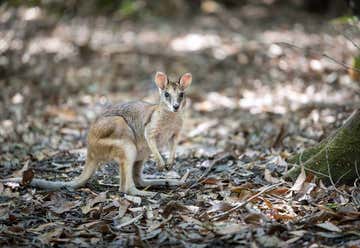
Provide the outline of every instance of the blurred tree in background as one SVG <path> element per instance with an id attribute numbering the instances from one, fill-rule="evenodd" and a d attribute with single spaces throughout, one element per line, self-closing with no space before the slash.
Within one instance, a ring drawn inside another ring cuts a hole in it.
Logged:
<path id="1" fill-rule="evenodd" d="M 141 11 L 147 11 L 153 14 L 163 16 L 175 16 L 187 13 L 195 13 L 201 10 L 201 5 L 205 3 L 209 4 L 210 2 L 218 4 L 226 8 L 232 8 L 245 5 L 251 1 L 247 0 L 162 0 L 155 1 L 139 0 L 91 0 L 87 1 L 73 0 L 66 1 L 54 0 L 31 0 L 27 1 L 15 0 L 2 0 L 0 3 L 10 6 L 36 6 L 48 9 L 50 11 L 58 14 L 71 15 L 114 14 L 122 17 L 136 15 Z M 272 0 L 266 0 L 262 1 L 253 1 L 253 2 L 269 4 L 283 4 L 283 2 L 289 3 L 313 13 L 339 15 L 344 13 L 349 7 L 355 15 L 359 14 L 359 2 L 354 0 Z"/>

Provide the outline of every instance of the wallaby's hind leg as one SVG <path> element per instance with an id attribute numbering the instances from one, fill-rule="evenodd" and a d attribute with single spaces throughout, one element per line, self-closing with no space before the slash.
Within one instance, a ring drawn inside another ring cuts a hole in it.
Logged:
<path id="1" fill-rule="evenodd" d="M 152 196 L 156 194 L 154 192 L 138 190 L 136 187 L 134 180 L 134 175 L 133 170 L 136 159 L 137 153 L 136 146 L 130 141 L 125 141 L 117 147 L 118 153 L 115 159 L 119 164 L 120 182 L 120 191 L 126 193 L 134 195 L 145 196 Z"/>
<path id="2" fill-rule="evenodd" d="M 82 172 L 78 177 L 70 182 L 68 186 L 75 189 L 81 187 L 86 184 L 86 183 L 94 173 L 98 167 L 98 162 L 90 156 L 88 155 Z"/>
<path id="3" fill-rule="evenodd" d="M 184 183 L 179 180 L 173 179 L 144 179 L 143 176 L 143 161 L 138 161 L 134 163 L 134 169 L 133 167 L 134 173 L 134 180 L 136 185 L 141 187 L 154 186 L 178 186 L 183 184 Z"/>
<path id="4" fill-rule="evenodd" d="M 133 174 L 134 182 L 137 187 L 143 187 L 143 185 L 141 184 L 143 169 L 143 165 L 144 161 L 136 161 L 134 164 L 133 170 Z"/>

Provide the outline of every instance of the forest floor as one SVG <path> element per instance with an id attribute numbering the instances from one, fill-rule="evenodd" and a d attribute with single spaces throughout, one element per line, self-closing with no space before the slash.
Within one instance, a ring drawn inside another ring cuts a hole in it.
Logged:
<path id="1" fill-rule="evenodd" d="M 351 80 L 347 72 L 338 64 L 321 56 L 324 52 L 339 61 L 350 63 L 351 59 L 358 51 L 344 35 L 349 29 L 331 23 L 331 18 L 313 15 L 285 4 L 276 6 L 248 4 L 231 10 L 220 8 L 213 10 L 209 6 L 196 15 L 172 18 L 147 15 L 135 20 L 108 17 L 70 16 L 56 16 L 38 8 L 0 8 L 0 178 L 24 175 L 24 185 L 13 183 L 0 183 L 0 246 L 7 246 L 115 247 L 124 246 L 155 247 L 228 247 L 237 245 L 266 247 L 333 246 L 360 247 L 360 191 L 354 186 L 326 185 L 302 173 L 295 183 L 282 181 L 281 176 L 290 167 L 285 160 L 292 153 L 315 144 L 341 125 L 359 102 L 359 84 Z M 84 188 L 75 191 L 63 190 L 54 193 L 25 186 L 34 177 L 51 179 L 68 180 L 79 174 L 84 163 L 87 129 L 105 103 L 141 99 L 156 101 L 157 91 L 152 79 L 156 71 L 164 71 L 174 78 L 186 72 L 193 73 L 193 83 L 187 95 L 190 100 L 187 110 L 187 118 L 178 150 L 174 170 L 162 173 L 156 171 L 153 160 L 147 163 L 145 172 L 148 176 L 185 178 L 187 183 L 180 187 L 151 189 L 159 192 L 154 198 L 138 197 L 123 194 L 118 191 L 117 165 L 105 165 Z M 304 49 L 291 49 L 275 42 L 289 42 Z M 359 32 L 350 31 L 352 39 L 360 45 Z"/>

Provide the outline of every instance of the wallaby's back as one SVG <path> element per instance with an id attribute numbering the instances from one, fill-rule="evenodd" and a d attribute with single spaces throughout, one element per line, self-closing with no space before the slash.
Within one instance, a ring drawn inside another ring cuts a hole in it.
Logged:
<path id="1" fill-rule="evenodd" d="M 143 101 L 133 101 L 131 102 L 114 104 L 106 108 L 102 115 L 98 118 L 101 118 L 115 116 L 119 116 L 123 118 L 131 129 L 132 129 L 135 134 L 144 134 L 144 129 L 146 125 L 150 120 L 152 114 L 157 104 L 153 104 Z"/>

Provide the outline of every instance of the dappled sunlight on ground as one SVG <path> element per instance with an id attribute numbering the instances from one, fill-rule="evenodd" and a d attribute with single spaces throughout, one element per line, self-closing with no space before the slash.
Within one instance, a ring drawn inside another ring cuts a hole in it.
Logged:
<path id="1" fill-rule="evenodd" d="M 12 87 L 6 87 L 2 96 L 6 102 L 13 105 L 9 108 L 0 107 L 0 112 L 3 117 L 1 126 L 9 140 L 17 140 L 8 129 L 9 123 L 26 122 L 37 116 L 46 116 L 51 122 L 72 120 L 77 121 L 85 117 L 86 123 L 78 125 L 81 130 L 86 129 L 88 123 L 101 111 L 102 107 L 110 102 L 125 101 L 141 98 L 156 101 L 156 88 L 152 81 L 152 76 L 156 70 L 167 71 L 171 77 L 190 70 L 194 76 L 194 82 L 188 94 L 191 100 L 189 111 L 193 119 L 205 114 L 223 110 L 230 113 L 237 111 L 253 114 L 272 113 L 283 116 L 308 106 L 320 104 L 339 104 L 343 106 L 350 102 L 359 102 L 356 91 L 359 87 L 357 83 L 352 81 L 340 65 L 326 58 L 321 57 L 321 53 L 329 54 L 339 61 L 347 63 L 356 50 L 349 40 L 342 36 L 339 28 L 326 23 L 321 23 L 317 20 L 311 24 L 295 22 L 301 18 L 302 13 L 286 26 L 280 25 L 276 15 L 264 28 L 259 23 L 274 11 L 263 6 L 259 7 L 249 6 L 240 10 L 246 15 L 237 15 L 235 10 L 229 13 L 231 23 L 240 25 L 236 32 L 233 26 L 223 26 L 217 21 L 224 16 L 209 15 L 203 14 L 187 20 L 188 25 L 180 26 L 145 18 L 144 22 L 125 22 L 120 25 L 115 21 L 101 17 L 92 18 L 84 17 L 56 20 L 50 18 L 39 8 L 24 8 L 5 12 L 1 21 L 13 29 L 1 29 L 0 50 L 8 56 L 0 58 L 2 68 L 6 68 L 7 80 L 2 82 Z M 289 48 L 277 42 L 288 42 L 303 48 L 303 50 Z M 219 6 L 204 6 L 205 12 L 220 11 Z M 281 15 L 297 16 L 293 11 Z M 327 123 L 335 122 L 333 118 L 326 117 Z M 50 104 L 45 108 L 38 108 L 44 103 Z M 318 119 L 324 119 L 320 111 Z M 18 15 L 20 19 L 14 19 Z"/>
<path id="2" fill-rule="evenodd" d="M 47 207 L 58 215 L 54 218 L 60 222 L 65 215 L 72 221 L 68 229 L 80 226 L 85 229 L 102 228 L 103 236 L 94 236 L 93 243 L 116 234 L 109 227 L 119 207 L 124 206 L 125 220 L 130 221 L 140 210 L 146 217 L 146 230 L 153 230 L 145 235 L 158 237 L 160 229 L 170 223 L 176 226 L 172 231 L 182 233 L 189 228 L 210 221 L 220 212 L 224 212 L 270 183 L 278 182 L 281 174 L 289 167 L 285 160 L 293 152 L 315 144 L 341 125 L 360 101 L 360 83 L 353 80 L 340 64 L 321 55 L 325 53 L 341 63 L 349 64 L 353 56 L 358 52 L 352 43 L 341 34 L 345 27 L 331 24 L 331 19 L 311 14 L 290 6 L 284 1 L 274 7 L 272 0 L 264 0 L 259 4 L 247 3 L 240 7 L 227 9 L 213 1 L 203 1 L 197 15 L 174 18 L 145 14 L 135 18 L 119 18 L 115 16 L 50 15 L 46 10 L 38 7 L 0 8 L 0 177 L 7 177 L 25 166 L 33 166 L 37 171 L 36 177 L 54 178 L 58 171 L 62 179 L 75 176 L 84 162 L 87 130 L 90 124 L 108 104 L 140 99 L 152 102 L 158 101 L 158 91 L 153 81 L 155 71 L 165 71 L 173 81 L 186 72 L 192 72 L 193 82 L 187 93 L 186 120 L 180 142 L 175 170 L 168 174 L 196 181 L 220 157 L 225 155 L 205 180 L 191 190 L 184 187 L 170 190 L 162 188 L 160 199 L 122 198 L 118 201 L 116 189 L 110 189 L 116 182 L 116 167 L 108 165 L 97 173 L 100 183 L 78 191 L 43 195 L 47 192 L 16 186 L 6 191 L 10 198 L 16 194 L 26 198 L 34 197 L 37 214 L 47 216 L 41 211 Z M 316 204 L 346 204 L 341 194 L 329 195 L 324 200 L 309 194 L 316 190 L 324 192 L 325 188 L 308 183 L 308 193 L 291 191 L 291 185 L 287 183 L 271 196 L 257 198 L 252 210 L 243 218 L 233 214 L 227 220 L 214 221 L 213 227 L 194 229 L 190 240 L 199 241 L 204 234 L 210 240 L 226 236 L 227 232 L 244 234 L 256 227 L 270 225 L 293 239 L 298 227 L 290 221 L 301 220 L 306 212 L 321 213 Z M 150 160 L 145 171 L 149 176 L 163 176 Z M 133 235 L 137 231 L 121 229 L 119 239 Z M 315 200 L 310 204 L 302 205 L 301 196 Z M 52 238 L 42 236 L 40 241 L 47 244 Z M 45 199 L 48 205 L 42 208 L 37 205 Z M 360 36 L 353 35 L 354 42 L 360 43 Z M 68 207 L 57 209 L 58 201 Z M 300 48 L 289 47 L 284 42 L 294 44 Z M 292 193 L 300 199 L 289 200 Z M 84 203 L 85 199 L 97 199 L 90 203 Z M 171 214 L 159 219 L 167 210 Z M 295 238 L 307 239 L 303 233 Z M 276 241 L 279 246 L 285 246 L 284 242 Z M 91 222 L 83 224 L 81 218 Z M 102 207 L 93 207 L 100 202 Z M 167 199 L 162 193 L 170 194 Z"/>

